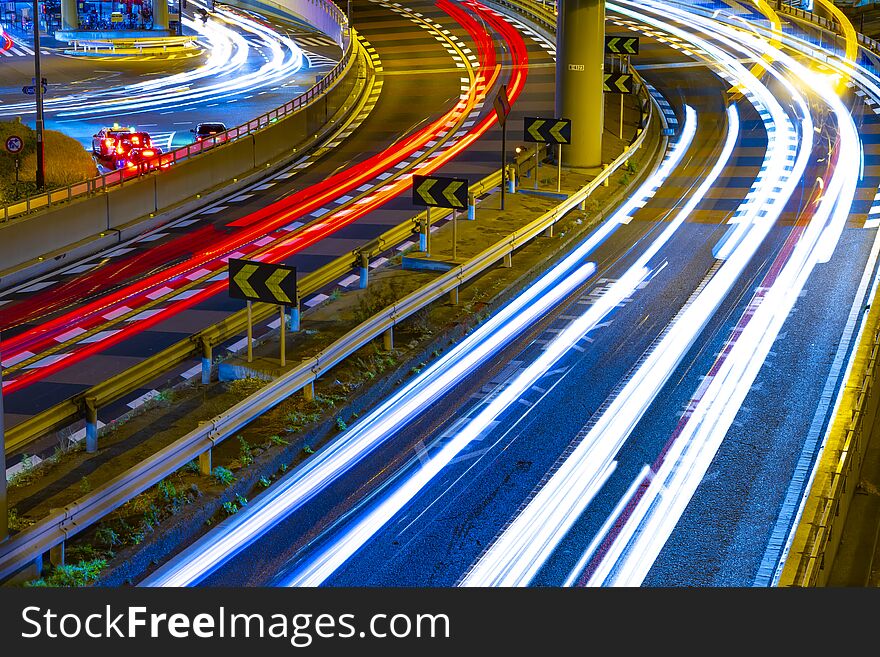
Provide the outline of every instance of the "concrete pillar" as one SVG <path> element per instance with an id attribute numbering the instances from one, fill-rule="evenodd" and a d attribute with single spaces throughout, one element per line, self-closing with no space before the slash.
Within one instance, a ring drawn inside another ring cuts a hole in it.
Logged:
<path id="1" fill-rule="evenodd" d="M 98 448 L 97 425 L 97 408 L 95 399 L 87 399 L 85 411 L 86 429 L 86 449 L 87 453 L 96 453 Z"/>
<path id="2" fill-rule="evenodd" d="M 203 385 L 210 384 L 211 380 L 212 352 L 212 346 L 208 341 L 203 339 L 202 342 L 202 356 L 201 360 L 202 368 L 202 376 L 201 381 Z"/>
<path id="3" fill-rule="evenodd" d="M 394 338 L 393 327 L 389 327 L 383 334 L 383 347 L 385 351 L 392 351 L 394 348 Z"/>
<path id="4" fill-rule="evenodd" d="M 153 8 L 153 30 L 168 30 L 169 24 L 169 17 L 168 0 L 152 0 Z"/>
<path id="5" fill-rule="evenodd" d="M 310 382 L 304 386 L 303 391 L 306 401 L 314 401 L 315 395 L 314 386 L 314 382 Z"/>
<path id="6" fill-rule="evenodd" d="M 63 30 L 75 30 L 79 28 L 79 23 L 77 9 L 77 0 L 61 0 L 61 21 Z"/>
<path id="7" fill-rule="evenodd" d="M 563 151 L 563 165 L 574 168 L 591 169 L 602 166 L 602 136 L 604 125 L 604 97 L 603 93 L 605 0 L 560 0 L 557 21 L 556 110 L 557 116 L 572 120 L 572 142 Z"/>
<path id="8" fill-rule="evenodd" d="M 199 455 L 198 459 L 199 471 L 202 476 L 210 476 L 212 469 L 212 450 L 210 449 Z"/>

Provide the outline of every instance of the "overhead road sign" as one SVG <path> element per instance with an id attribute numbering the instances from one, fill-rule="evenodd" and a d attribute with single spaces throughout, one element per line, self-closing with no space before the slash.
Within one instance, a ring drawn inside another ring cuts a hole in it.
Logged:
<path id="1" fill-rule="evenodd" d="M 297 301 L 296 267 L 241 259 L 229 259 L 229 295 L 234 298 L 284 305 L 295 305 Z"/>
<path id="2" fill-rule="evenodd" d="M 632 74 L 605 73 L 603 81 L 603 91 L 613 93 L 619 93 L 624 94 L 633 93 Z"/>
<path id="3" fill-rule="evenodd" d="M 468 204 L 468 179 L 445 177 L 413 175 L 412 200 L 415 205 L 426 207 L 441 207 L 451 209 L 466 209 Z"/>
<path id="4" fill-rule="evenodd" d="M 639 52 L 639 37 L 632 37 L 605 35 L 604 52 L 607 54 L 630 55 L 637 55 Z"/>
<path id="5" fill-rule="evenodd" d="M 560 118 L 524 117 L 524 141 L 536 143 L 563 144 L 571 144 L 571 123 L 570 119 Z"/>

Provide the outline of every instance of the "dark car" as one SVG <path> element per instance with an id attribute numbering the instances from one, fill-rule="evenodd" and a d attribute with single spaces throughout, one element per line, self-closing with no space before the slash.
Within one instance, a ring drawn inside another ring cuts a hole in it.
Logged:
<path id="1" fill-rule="evenodd" d="M 196 141 L 200 141 L 206 138 L 214 136 L 228 131 L 224 123 L 218 122 L 206 122 L 202 123 L 199 123 L 196 128 L 190 130 L 195 136 Z"/>
<path id="2" fill-rule="evenodd" d="M 92 144 L 92 152 L 96 157 L 110 159 L 114 157 L 116 152 L 118 140 L 132 133 L 135 129 L 127 127 L 120 127 L 117 123 L 110 127 L 104 127 L 93 135 Z"/>

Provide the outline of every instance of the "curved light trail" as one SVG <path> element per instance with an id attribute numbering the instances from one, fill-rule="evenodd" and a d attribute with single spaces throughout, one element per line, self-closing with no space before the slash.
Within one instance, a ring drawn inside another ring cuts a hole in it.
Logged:
<path id="1" fill-rule="evenodd" d="M 327 219 L 310 224 L 291 236 L 286 233 L 273 244 L 261 248 L 256 241 L 369 181 L 411 155 L 429 141 L 450 133 L 449 125 L 463 121 L 494 84 L 500 73 L 491 39 L 479 22 L 456 5 L 445 0 L 439 0 L 438 6 L 451 15 L 470 32 L 477 46 L 480 62 L 479 72 L 467 98 L 429 125 L 383 152 L 332 176 L 325 181 L 269 205 L 236 223 L 244 229 L 220 239 L 214 238 L 207 250 L 205 236 L 197 233 L 189 238 L 201 247 L 193 257 L 104 296 L 73 311 L 43 323 L 38 327 L 9 338 L 2 343 L 3 360 L 20 373 L 16 376 L 4 376 L 4 389 L 8 394 L 141 331 L 224 290 L 227 286 L 226 279 L 212 282 L 217 273 L 225 271 L 227 259 L 247 250 L 253 259 L 276 262 L 288 257 L 327 236 L 410 188 L 412 175 L 401 176 L 346 209 L 336 211 Z M 507 24 L 477 2 L 467 2 L 468 6 L 503 35 L 510 47 L 515 60 L 507 90 L 512 102 L 521 93 L 527 74 L 527 56 L 521 36 Z M 26 364 L 58 350 L 58 338 L 72 335 L 85 338 L 88 331 L 96 332 L 107 324 L 106 316 L 121 308 L 124 314 L 118 316 L 119 330 L 99 342 L 83 343 L 77 351 L 51 364 L 33 369 L 20 369 Z M 498 121 L 493 111 L 454 144 L 420 165 L 419 173 L 430 173 L 465 150 Z M 199 281 L 209 281 L 205 287 L 187 298 L 180 299 L 151 316 L 137 322 L 125 323 L 126 317 L 136 314 L 135 310 L 156 304 L 160 292 L 163 299 L 171 298 L 194 284 L 187 274 L 201 271 Z M 4 311 L 7 326 L 22 322 L 14 307 Z M 27 317 L 33 306 L 22 305 L 21 310 Z"/>
<path id="2" fill-rule="evenodd" d="M 589 584 L 638 585 L 644 578 L 688 503 L 763 364 L 769 350 L 815 264 L 827 260 L 836 245 L 846 219 L 859 174 L 859 140 L 851 116 L 830 84 L 778 50 L 759 39 L 750 38 L 717 22 L 705 21 L 661 3 L 645 2 L 640 5 L 680 20 L 686 18 L 717 39 L 740 39 L 758 54 L 766 53 L 826 103 L 835 116 L 840 142 L 830 176 L 805 228 L 794 230 L 730 340 L 679 429 L 649 473 L 629 493 L 638 503 L 622 499 L 618 506 L 625 521 L 606 522 L 603 529 L 615 535 L 602 546 L 595 539 L 589 549 L 600 550 L 599 564 L 593 566 Z M 659 343 L 578 446 L 480 560 L 464 580 L 464 585 L 526 585 L 544 562 L 525 558 L 509 547 L 524 539 L 547 545 L 546 558 L 570 526 L 589 504 L 579 502 L 589 491 L 585 483 L 601 476 L 704 326 L 763 241 L 781 208 L 777 205 L 776 214 L 763 217 L 761 224 L 754 224 L 728 249 L 727 260 L 688 308 L 683 309 Z M 813 128 L 806 102 L 791 84 L 787 85 L 801 111 L 799 155 L 792 179 L 800 179 L 810 151 Z M 553 508 L 555 520 L 542 522 L 539 513 Z M 580 562 L 589 560 L 590 550 Z M 778 82 L 785 82 L 777 71 Z M 576 580 L 574 572 L 567 582 Z"/>
<path id="3" fill-rule="evenodd" d="M 645 182 L 637 193 L 573 252 L 446 354 L 386 402 L 354 425 L 339 439 L 318 452 L 304 469 L 293 472 L 275 490 L 271 490 L 226 524 L 159 570 L 143 584 L 151 586 L 178 586 L 194 584 L 261 535 L 265 530 L 309 500 L 319 491 L 342 475 L 416 416 L 417 412 L 479 366 L 593 273 L 594 267 L 580 264 L 624 221 L 640 207 L 638 198 L 657 189 L 680 161 L 690 144 L 694 131 L 693 123 L 686 127 L 680 140 L 655 174 Z M 367 527 L 378 528 L 371 518 L 347 543 L 346 555 L 368 536 Z M 391 506 L 402 502 L 404 497 L 414 494 L 421 482 L 415 482 L 396 494 Z M 323 573 L 334 566 L 328 557 L 313 566 Z M 432 459 L 431 473 L 445 462 Z M 444 460 L 454 456 L 447 451 Z M 312 578 L 311 572 L 300 576 Z"/>
<path id="4" fill-rule="evenodd" d="M 112 89 L 45 98 L 43 107 L 46 114 L 57 118 L 120 117 L 138 113 L 184 107 L 202 102 L 206 99 L 216 100 L 254 93 L 258 89 L 273 87 L 297 73 L 303 66 L 302 50 L 290 39 L 246 16 L 224 9 L 217 9 L 205 25 L 199 20 L 183 19 L 187 27 L 200 33 L 210 44 L 208 60 L 204 64 L 192 70 Z M 238 30 L 243 31 L 258 40 L 258 47 L 268 54 L 267 60 L 258 70 L 248 71 L 246 67 L 252 55 L 252 44 Z M 23 115 L 35 112 L 33 101 L 0 105 L 0 115 Z"/>

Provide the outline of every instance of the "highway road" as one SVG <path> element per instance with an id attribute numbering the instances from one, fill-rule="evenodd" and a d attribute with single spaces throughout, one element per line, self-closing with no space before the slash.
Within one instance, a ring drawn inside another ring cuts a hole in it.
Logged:
<path id="1" fill-rule="evenodd" d="M 789 41 L 784 52 L 772 43 L 778 35 L 754 36 L 726 14 L 719 23 L 698 10 L 686 15 L 677 3 L 609 2 L 613 25 L 642 34 L 641 74 L 665 94 L 680 125 L 664 168 L 571 255 L 530 289 L 504 322 L 505 309 L 410 384 L 261 497 L 146 579 L 145 585 L 408 586 L 653 586 L 766 586 L 774 584 L 844 376 L 867 300 L 873 295 L 878 248 L 877 79 L 868 71 L 808 61 L 808 43 Z M 747 68 L 762 58 L 768 73 L 758 78 Z M 496 346 L 504 330 L 509 332 L 507 347 Z M 858 93 L 843 86 L 851 74 Z M 801 32 L 784 20 L 786 35 Z M 504 327 L 521 317 L 520 330 Z M 738 86 L 733 104 L 725 92 Z"/>
<path id="2" fill-rule="evenodd" d="M 512 28 L 499 35 L 493 25 L 499 20 L 480 6 L 465 9 L 443 2 L 413 5 L 410 11 L 379 2 L 358 4 L 356 27 L 374 50 L 382 87 L 370 99 L 376 108 L 363 112 L 320 152 L 298 160 L 269 180 L 112 250 L 0 295 L 2 305 L 5 416 L 7 427 L 134 364 L 174 342 L 243 308 L 243 302 L 226 297 L 225 260 L 233 254 L 262 257 L 295 265 L 302 276 L 405 220 L 414 212 L 407 196 L 410 172 L 418 165 L 423 173 L 437 168 L 479 179 L 498 166 L 496 118 L 485 98 L 504 79 L 516 100 L 527 78 L 535 83 L 517 104 L 515 117 L 552 108 L 552 46 L 535 36 L 526 46 Z M 100 412 L 99 422 L 107 422 L 156 393 L 150 385 Z M 191 362 L 162 378 L 162 383 L 192 376 L 201 365 Z M 533 74 L 523 65 L 509 72 L 508 64 L 527 60 L 536 66 Z M 327 297 L 324 293 L 303 300 L 306 307 Z M 243 341 L 236 339 L 225 347 L 240 349 Z"/>
<path id="3" fill-rule="evenodd" d="M 50 83 L 43 103 L 47 128 L 62 131 L 91 149 L 91 136 L 102 127 L 117 123 L 150 132 L 156 145 L 165 150 L 193 142 L 191 131 L 199 122 L 221 121 L 231 128 L 279 106 L 303 92 L 337 64 L 342 49 L 329 38 L 300 23 L 288 22 L 219 4 L 206 23 L 192 15 L 198 7 L 208 7 L 195 1 L 184 13 L 185 33 L 198 35 L 198 49 L 187 53 L 110 55 L 105 51 L 84 55 L 65 54 L 71 46 L 50 38 L 45 41 L 54 45 L 41 48 L 41 71 Z M 34 68 L 32 43 L 16 37 L 4 51 L 3 65 L 0 69 L 0 121 L 18 117 L 33 126 L 35 111 L 34 98 L 22 94 L 21 85 L 30 84 Z"/>

